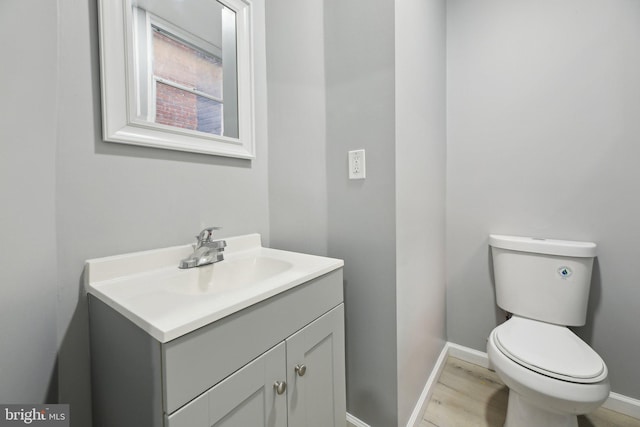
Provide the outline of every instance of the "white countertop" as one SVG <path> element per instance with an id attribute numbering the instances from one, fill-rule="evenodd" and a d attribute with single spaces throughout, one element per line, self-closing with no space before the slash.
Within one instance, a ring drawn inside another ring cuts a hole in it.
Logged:
<path id="1" fill-rule="evenodd" d="M 178 262 L 193 253 L 193 245 L 188 245 L 88 260 L 85 271 L 85 284 L 87 292 L 98 298 L 120 313 L 161 342 L 167 342 L 208 324 L 343 266 L 342 260 L 261 247 L 261 240 L 258 234 L 225 238 L 228 245 L 224 252 L 225 260 L 214 264 L 188 269 L 178 269 Z"/>

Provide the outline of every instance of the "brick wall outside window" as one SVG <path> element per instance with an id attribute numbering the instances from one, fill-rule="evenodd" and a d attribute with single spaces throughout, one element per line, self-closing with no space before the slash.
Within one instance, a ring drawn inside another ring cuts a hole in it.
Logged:
<path id="1" fill-rule="evenodd" d="M 222 98 L 222 64 L 220 59 L 202 52 L 156 31 L 153 38 L 154 52 L 154 58 L 153 71 L 154 75 L 198 90 L 215 97 Z M 222 131 L 222 104 L 212 100 L 172 86 L 158 82 L 156 89 L 156 122 L 158 123 L 220 135 Z"/>

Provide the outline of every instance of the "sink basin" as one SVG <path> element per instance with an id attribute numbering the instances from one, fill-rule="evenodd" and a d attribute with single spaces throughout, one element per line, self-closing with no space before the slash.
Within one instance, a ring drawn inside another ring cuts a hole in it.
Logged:
<path id="1" fill-rule="evenodd" d="M 196 295 L 222 293 L 239 290 L 269 279 L 276 275 L 292 268 L 293 264 L 287 261 L 263 256 L 248 256 L 232 259 L 190 270 L 196 277 L 190 277 L 184 281 L 185 276 L 180 274 L 172 275 L 166 286 L 167 291 L 179 294 Z"/>
<path id="2" fill-rule="evenodd" d="M 262 247 L 259 234 L 226 238 L 225 260 L 217 263 L 190 269 L 178 269 L 178 262 L 193 252 L 193 245 L 187 245 L 89 260 L 86 262 L 85 275 L 86 291 L 126 317 L 161 342 L 167 342 L 208 324 L 343 266 L 342 260 Z"/>

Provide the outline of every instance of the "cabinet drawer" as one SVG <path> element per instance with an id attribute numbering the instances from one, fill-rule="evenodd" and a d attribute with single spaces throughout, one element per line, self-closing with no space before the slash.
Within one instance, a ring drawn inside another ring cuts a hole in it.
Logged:
<path id="1" fill-rule="evenodd" d="M 162 345 L 164 403 L 165 413 L 170 414 L 252 360 L 272 347 L 274 343 L 281 341 L 322 315 L 343 301 L 342 278 L 342 269 L 338 269 L 252 306 L 184 336 Z"/>

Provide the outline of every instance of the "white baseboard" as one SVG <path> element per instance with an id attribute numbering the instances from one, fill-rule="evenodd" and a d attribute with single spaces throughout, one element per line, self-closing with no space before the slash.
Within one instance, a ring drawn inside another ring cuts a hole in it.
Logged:
<path id="1" fill-rule="evenodd" d="M 602 406 L 605 408 L 639 419 L 640 419 L 640 400 L 629 397 L 613 392 L 611 392 L 609 397 Z"/>
<path id="2" fill-rule="evenodd" d="M 459 345 L 451 342 L 447 342 L 448 355 L 485 368 L 489 368 L 489 361 L 487 353 Z"/>
<path id="3" fill-rule="evenodd" d="M 436 384 L 445 365 L 449 350 L 450 343 L 447 342 L 441 352 L 420 396 L 418 401 L 407 424 L 407 427 L 416 427 L 420 424 L 421 418 L 431 397 L 434 385 Z M 356 427 L 371 427 L 351 414 L 347 413 L 346 420 Z"/>
<path id="4" fill-rule="evenodd" d="M 369 425 L 360 420 L 356 417 L 348 413 L 347 413 L 346 417 L 347 421 L 356 427 L 370 427 Z"/>
<path id="5" fill-rule="evenodd" d="M 449 351 L 449 343 L 446 343 L 440 354 L 420 396 L 407 424 L 407 427 L 415 427 L 419 425 L 432 394 L 433 388 L 438 381 L 446 362 Z"/>

